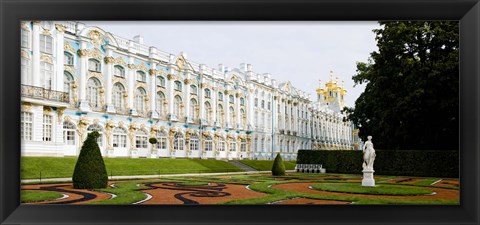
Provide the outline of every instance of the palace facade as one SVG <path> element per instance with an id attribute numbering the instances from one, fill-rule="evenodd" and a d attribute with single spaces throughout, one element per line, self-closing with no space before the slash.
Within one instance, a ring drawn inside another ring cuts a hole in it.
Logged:
<path id="1" fill-rule="evenodd" d="M 101 135 L 98 141 L 103 157 L 177 157 L 231 159 L 272 159 L 279 151 L 284 159 L 295 159 L 297 149 L 358 149 L 358 136 L 351 122 L 345 120 L 340 110 L 345 104 L 343 99 L 347 91 L 330 75 L 330 81 L 317 89 L 317 101 L 311 101 L 308 94 L 292 86 L 290 82 L 279 83 L 268 74 L 257 74 L 250 64 L 242 64 L 237 68 L 229 68 L 222 65 L 215 68 L 192 61 L 183 53 L 173 55 L 144 44 L 141 37 L 137 36 L 130 40 L 109 33 L 97 27 L 88 27 L 78 22 L 22 21 L 21 26 L 21 92 L 22 99 L 21 122 L 22 156 L 78 156 L 82 144 L 89 132 L 98 131 Z M 157 138 L 158 143 L 153 145 L 148 142 L 151 137 Z"/>

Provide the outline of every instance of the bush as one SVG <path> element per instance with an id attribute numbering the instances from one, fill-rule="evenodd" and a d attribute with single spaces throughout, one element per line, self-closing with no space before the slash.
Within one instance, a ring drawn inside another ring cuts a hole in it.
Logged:
<path id="1" fill-rule="evenodd" d="M 284 176 L 285 174 L 285 166 L 282 159 L 280 154 L 278 152 L 277 155 L 274 161 L 272 168 L 272 175 L 275 176 Z"/>
<path id="2" fill-rule="evenodd" d="M 411 176 L 455 178 L 459 177 L 459 151 L 454 151 L 416 150 L 376 150 L 376 156 L 374 164 L 375 174 L 382 175 Z M 297 157 L 297 164 L 321 164 L 326 168 L 328 172 L 337 173 L 362 174 L 363 151 L 327 150 L 299 150 Z"/>
<path id="3" fill-rule="evenodd" d="M 104 161 L 101 155 L 100 149 L 97 143 L 97 138 L 100 136 L 98 132 L 94 131 L 95 132 L 90 133 L 85 141 L 82 146 L 80 154 L 76 163 L 72 179 L 74 188 L 81 189 L 92 189 L 107 188 L 108 178 Z"/>
<path id="4" fill-rule="evenodd" d="M 158 140 L 156 138 L 152 137 L 150 138 L 149 139 L 149 143 L 153 145 L 158 143 Z"/>

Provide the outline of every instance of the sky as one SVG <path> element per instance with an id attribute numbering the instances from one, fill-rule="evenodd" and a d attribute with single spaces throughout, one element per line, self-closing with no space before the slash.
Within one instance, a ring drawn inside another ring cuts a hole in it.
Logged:
<path id="1" fill-rule="evenodd" d="M 347 93 L 345 97 L 346 105 L 354 108 L 354 102 L 364 90 L 365 85 L 354 85 L 352 78 L 356 73 L 356 62 L 367 62 L 371 52 L 378 50 L 375 40 L 375 35 L 372 30 L 380 28 L 377 22 L 329 22 L 325 21 L 299 22 L 265 22 L 253 21 L 249 22 L 193 21 L 182 22 L 178 21 L 137 21 L 133 22 L 119 21 L 81 21 L 88 26 L 97 26 L 105 31 L 131 40 L 136 35 L 142 36 L 146 45 L 153 46 L 162 51 L 177 55 L 184 52 L 189 60 L 217 69 L 219 63 L 230 68 L 238 68 L 241 63 L 252 64 L 253 71 L 260 74 L 270 73 L 272 78 L 277 80 L 277 84 L 288 81 L 295 87 L 309 94 L 312 101 L 317 101 L 315 90 L 318 88 L 320 79 L 323 86 L 330 78 L 330 70 L 333 70 L 334 76 L 339 78 L 340 84 L 343 79 Z"/>

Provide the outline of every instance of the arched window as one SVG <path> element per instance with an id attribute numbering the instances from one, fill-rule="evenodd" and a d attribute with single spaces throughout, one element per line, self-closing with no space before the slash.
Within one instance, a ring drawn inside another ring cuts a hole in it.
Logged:
<path id="1" fill-rule="evenodd" d="M 209 89 L 205 89 L 205 98 L 211 98 L 211 91 Z"/>
<path id="2" fill-rule="evenodd" d="M 90 78 L 87 83 L 87 91 L 86 95 L 87 101 L 89 104 L 91 108 L 97 109 L 101 107 L 100 104 L 100 91 L 101 85 L 100 81 L 96 78 Z"/>
<path id="3" fill-rule="evenodd" d="M 260 142 L 261 147 L 260 148 L 260 152 L 265 152 L 265 140 L 263 137 Z"/>
<path id="4" fill-rule="evenodd" d="M 156 99 L 156 110 L 159 115 L 163 116 L 164 112 L 165 96 L 163 92 L 157 92 Z"/>
<path id="5" fill-rule="evenodd" d="M 157 76 L 157 79 L 156 80 L 157 86 L 164 87 L 165 87 L 165 78 L 161 76 Z"/>
<path id="6" fill-rule="evenodd" d="M 67 145 L 75 145 L 76 135 L 76 127 L 74 123 L 65 121 L 63 124 L 63 131 L 64 143 Z"/>
<path id="7" fill-rule="evenodd" d="M 235 112 L 233 107 L 231 106 L 229 107 L 230 115 L 230 123 L 232 124 L 236 124 L 235 118 L 234 114 L 235 116 Z"/>
<path id="8" fill-rule="evenodd" d="M 136 143 L 136 148 L 146 148 L 148 147 L 147 143 L 148 135 L 147 137 L 147 132 L 144 130 L 141 129 L 137 130 L 135 135 Z"/>
<path id="9" fill-rule="evenodd" d="M 88 66 L 88 70 L 96 72 L 101 72 L 101 64 L 98 60 L 94 59 L 89 59 L 88 62 L 89 63 Z"/>
<path id="10" fill-rule="evenodd" d="M 209 136 L 208 135 L 205 139 L 205 143 L 204 150 L 207 151 L 212 151 L 213 149 L 213 141 L 211 137 Z"/>
<path id="11" fill-rule="evenodd" d="M 65 71 L 64 72 L 64 92 L 66 92 L 70 97 L 71 95 L 71 90 L 72 92 L 71 88 L 72 89 L 71 85 L 73 81 L 73 78 L 71 74 Z"/>
<path id="12" fill-rule="evenodd" d="M 137 112 L 139 115 L 144 113 L 145 109 L 145 105 L 146 91 L 142 88 L 138 88 L 136 91 L 135 97 L 134 106 L 137 111 Z"/>
<path id="13" fill-rule="evenodd" d="M 42 80 L 43 78 L 43 84 L 45 89 L 51 89 L 52 85 L 53 70 L 53 64 L 51 64 L 47 62 L 40 62 L 40 74 Z"/>
<path id="14" fill-rule="evenodd" d="M 74 64 L 74 60 L 73 55 L 67 52 L 64 52 L 64 65 L 72 65 Z"/>
<path id="15" fill-rule="evenodd" d="M 240 105 L 243 106 L 245 105 L 245 100 L 242 96 L 240 99 Z"/>
<path id="16" fill-rule="evenodd" d="M 205 105 L 204 109 L 205 111 L 204 116 L 205 114 L 205 118 L 208 124 L 212 123 L 211 122 L 211 118 L 212 120 L 211 115 L 212 111 L 211 106 L 209 102 L 205 102 L 205 104 L 203 105 Z"/>
<path id="17" fill-rule="evenodd" d="M 234 96 L 233 95 L 229 95 L 229 103 L 234 104 Z"/>
<path id="18" fill-rule="evenodd" d="M 217 119 L 216 117 L 216 121 L 220 124 L 223 124 L 223 107 L 220 103 L 217 108 L 216 115 Z"/>
<path id="19" fill-rule="evenodd" d="M 124 86 L 120 83 L 115 83 L 113 89 L 113 94 L 112 99 L 114 107 L 117 112 L 123 112 L 124 110 L 124 100 L 125 90 Z"/>
<path id="20" fill-rule="evenodd" d="M 194 85 L 190 85 L 190 92 L 191 94 L 195 94 L 196 96 L 197 92 L 197 87 Z"/>
<path id="21" fill-rule="evenodd" d="M 188 116 L 194 120 L 196 120 L 198 115 L 197 114 L 196 110 L 197 106 L 197 102 L 196 100 L 192 98 L 190 101 L 190 113 L 189 111 L 190 115 Z"/>
<path id="22" fill-rule="evenodd" d="M 51 36 L 47 35 L 40 34 L 40 51 L 45 53 L 52 54 L 53 50 L 53 38 Z"/>
<path id="23" fill-rule="evenodd" d="M 179 81 L 175 81 L 174 84 L 174 89 L 178 91 L 182 91 L 182 83 Z"/>
<path id="24" fill-rule="evenodd" d="M 199 148 L 199 138 L 197 134 L 192 134 L 190 137 L 190 150 L 195 151 L 197 151 Z"/>
<path id="25" fill-rule="evenodd" d="M 254 106 L 257 107 L 258 107 L 258 98 L 255 98 L 254 101 Z"/>
<path id="26" fill-rule="evenodd" d="M 90 133 L 94 131 L 97 131 L 100 135 L 97 139 L 97 143 L 100 148 L 102 147 L 103 139 L 103 130 L 102 126 L 101 126 L 98 124 L 94 124 L 90 125 L 87 129 L 88 133 Z"/>
<path id="27" fill-rule="evenodd" d="M 160 150 L 164 150 L 167 149 L 167 133 L 164 131 L 162 131 L 157 133 L 157 139 L 158 143 L 156 144 L 156 148 Z"/>
<path id="28" fill-rule="evenodd" d="M 174 137 L 174 150 L 184 150 L 184 137 L 182 133 L 177 132 Z"/>
<path id="29" fill-rule="evenodd" d="M 113 130 L 113 147 L 124 148 L 128 147 L 127 146 L 127 132 L 124 128 L 118 127 Z"/>
<path id="30" fill-rule="evenodd" d="M 125 77 L 125 72 L 124 68 L 118 65 L 115 65 L 114 68 L 114 75 L 120 77 Z"/>
<path id="31" fill-rule="evenodd" d="M 247 119 L 246 116 L 244 109 L 241 109 L 240 112 L 240 116 L 243 126 L 247 127 L 246 126 Z"/>
<path id="32" fill-rule="evenodd" d="M 174 113 L 173 111 L 174 115 L 175 115 L 179 117 L 181 112 L 181 108 L 182 100 L 180 96 L 178 95 L 176 95 L 174 99 Z"/>
<path id="33" fill-rule="evenodd" d="M 219 152 L 225 151 L 225 140 L 223 138 L 219 137 L 218 145 L 217 147 L 217 151 L 221 151 Z"/>
<path id="34" fill-rule="evenodd" d="M 137 81 L 144 82 L 146 82 L 146 75 L 145 73 L 141 71 L 137 71 L 136 73 L 137 79 Z"/>
<path id="35" fill-rule="evenodd" d="M 223 101 L 223 94 L 220 92 L 218 92 L 218 101 Z"/>

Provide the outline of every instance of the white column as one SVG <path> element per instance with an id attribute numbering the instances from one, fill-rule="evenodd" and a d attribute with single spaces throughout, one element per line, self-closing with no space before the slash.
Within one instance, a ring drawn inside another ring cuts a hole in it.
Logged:
<path id="1" fill-rule="evenodd" d="M 239 97 L 235 99 L 235 108 L 236 108 L 235 110 L 236 120 L 233 125 L 234 129 L 237 129 L 237 125 L 240 125 L 241 123 L 242 118 L 241 118 L 242 116 L 240 112 L 241 107 L 240 104 L 240 97 Z M 235 96 L 236 98 L 236 93 Z M 244 100 L 245 102 L 245 99 Z"/>
<path id="2" fill-rule="evenodd" d="M 188 82 L 184 84 L 183 98 L 184 99 L 185 111 L 185 116 L 187 119 L 186 123 L 193 122 L 193 118 L 191 118 L 190 115 L 190 94 L 190 87 L 191 83 L 189 82 Z M 186 71 L 186 79 L 190 79 L 190 72 L 188 71 Z"/>
<path id="3" fill-rule="evenodd" d="M 150 92 L 149 96 L 150 112 L 150 116 L 155 119 L 159 118 L 159 116 L 156 110 L 156 83 L 155 85 L 156 79 L 156 71 L 157 71 L 156 67 L 156 63 L 152 61 L 151 63 L 150 61 L 149 80 L 149 86 Z"/>
<path id="4" fill-rule="evenodd" d="M 174 105 L 174 80 L 170 78 L 169 78 L 167 82 L 167 86 L 168 102 L 169 103 L 168 108 L 168 115 L 170 115 L 170 120 L 177 120 L 177 115 L 174 115 L 173 111 Z M 168 67 L 168 73 L 174 75 L 175 71 L 175 69 L 173 64 L 170 64 Z"/>
<path id="5" fill-rule="evenodd" d="M 112 54 L 113 56 L 113 49 L 109 46 L 107 46 L 106 53 L 107 59 L 106 57 L 105 64 L 105 77 L 106 97 L 106 109 L 107 113 L 114 113 L 115 109 L 112 102 L 113 82 L 112 78 L 113 74 L 113 63 L 109 60 L 113 59 Z"/>
<path id="6" fill-rule="evenodd" d="M 254 93 L 252 89 L 249 92 L 248 96 L 247 107 L 247 126 L 250 125 L 252 127 L 254 127 L 253 121 L 254 119 Z"/>
<path id="7" fill-rule="evenodd" d="M 211 90 L 211 94 L 212 106 L 211 104 L 212 110 L 212 124 L 217 123 L 218 125 L 218 121 L 216 119 L 217 100 L 218 91 L 217 87 L 215 87 Z"/>
<path id="8" fill-rule="evenodd" d="M 230 97 L 229 99 L 230 93 L 230 91 L 229 90 L 227 95 L 226 93 L 224 96 L 224 102 L 226 102 L 225 106 L 226 106 L 225 110 L 226 110 L 226 127 L 228 128 L 232 128 L 233 126 L 233 121 L 231 121 L 230 103 Z M 229 86 L 228 84 L 226 89 L 228 90 Z"/>
<path id="9" fill-rule="evenodd" d="M 64 29 L 63 25 L 57 23 L 56 28 L 56 39 L 55 37 L 56 51 L 56 67 L 53 79 L 53 90 L 60 91 L 64 92 L 63 88 L 64 78 L 64 52 Z"/>
<path id="10" fill-rule="evenodd" d="M 40 80 L 40 56 L 39 35 L 40 35 L 39 31 L 39 27 L 40 21 L 33 21 L 32 24 L 33 24 L 32 41 L 32 68 L 33 82 L 33 86 L 41 87 Z"/>
<path id="11" fill-rule="evenodd" d="M 79 96 L 80 94 L 79 103 L 79 109 L 82 111 L 86 112 L 90 112 L 91 110 L 89 105 L 87 101 L 86 102 L 87 81 L 87 76 L 88 62 L 86 48 L 87 48 L 87 44 L 86 40 L 80 40 L 80 46 L 78 54 L 79 54 L 80 69 L 79 70 Z"/>
<path id="12" fill-rule="evenodd" d="M 128 107 L 130 111 L 130 114 L 135 116 L 138 115 L 133 103 L 135 98 L 135 94 L 136 90 L 135 89 L 135 85 L 136 73 L 134 65 L 134 59 L 131 55 L 128 58 L 128 65 L 126 71 L 128 82 Z"/>

